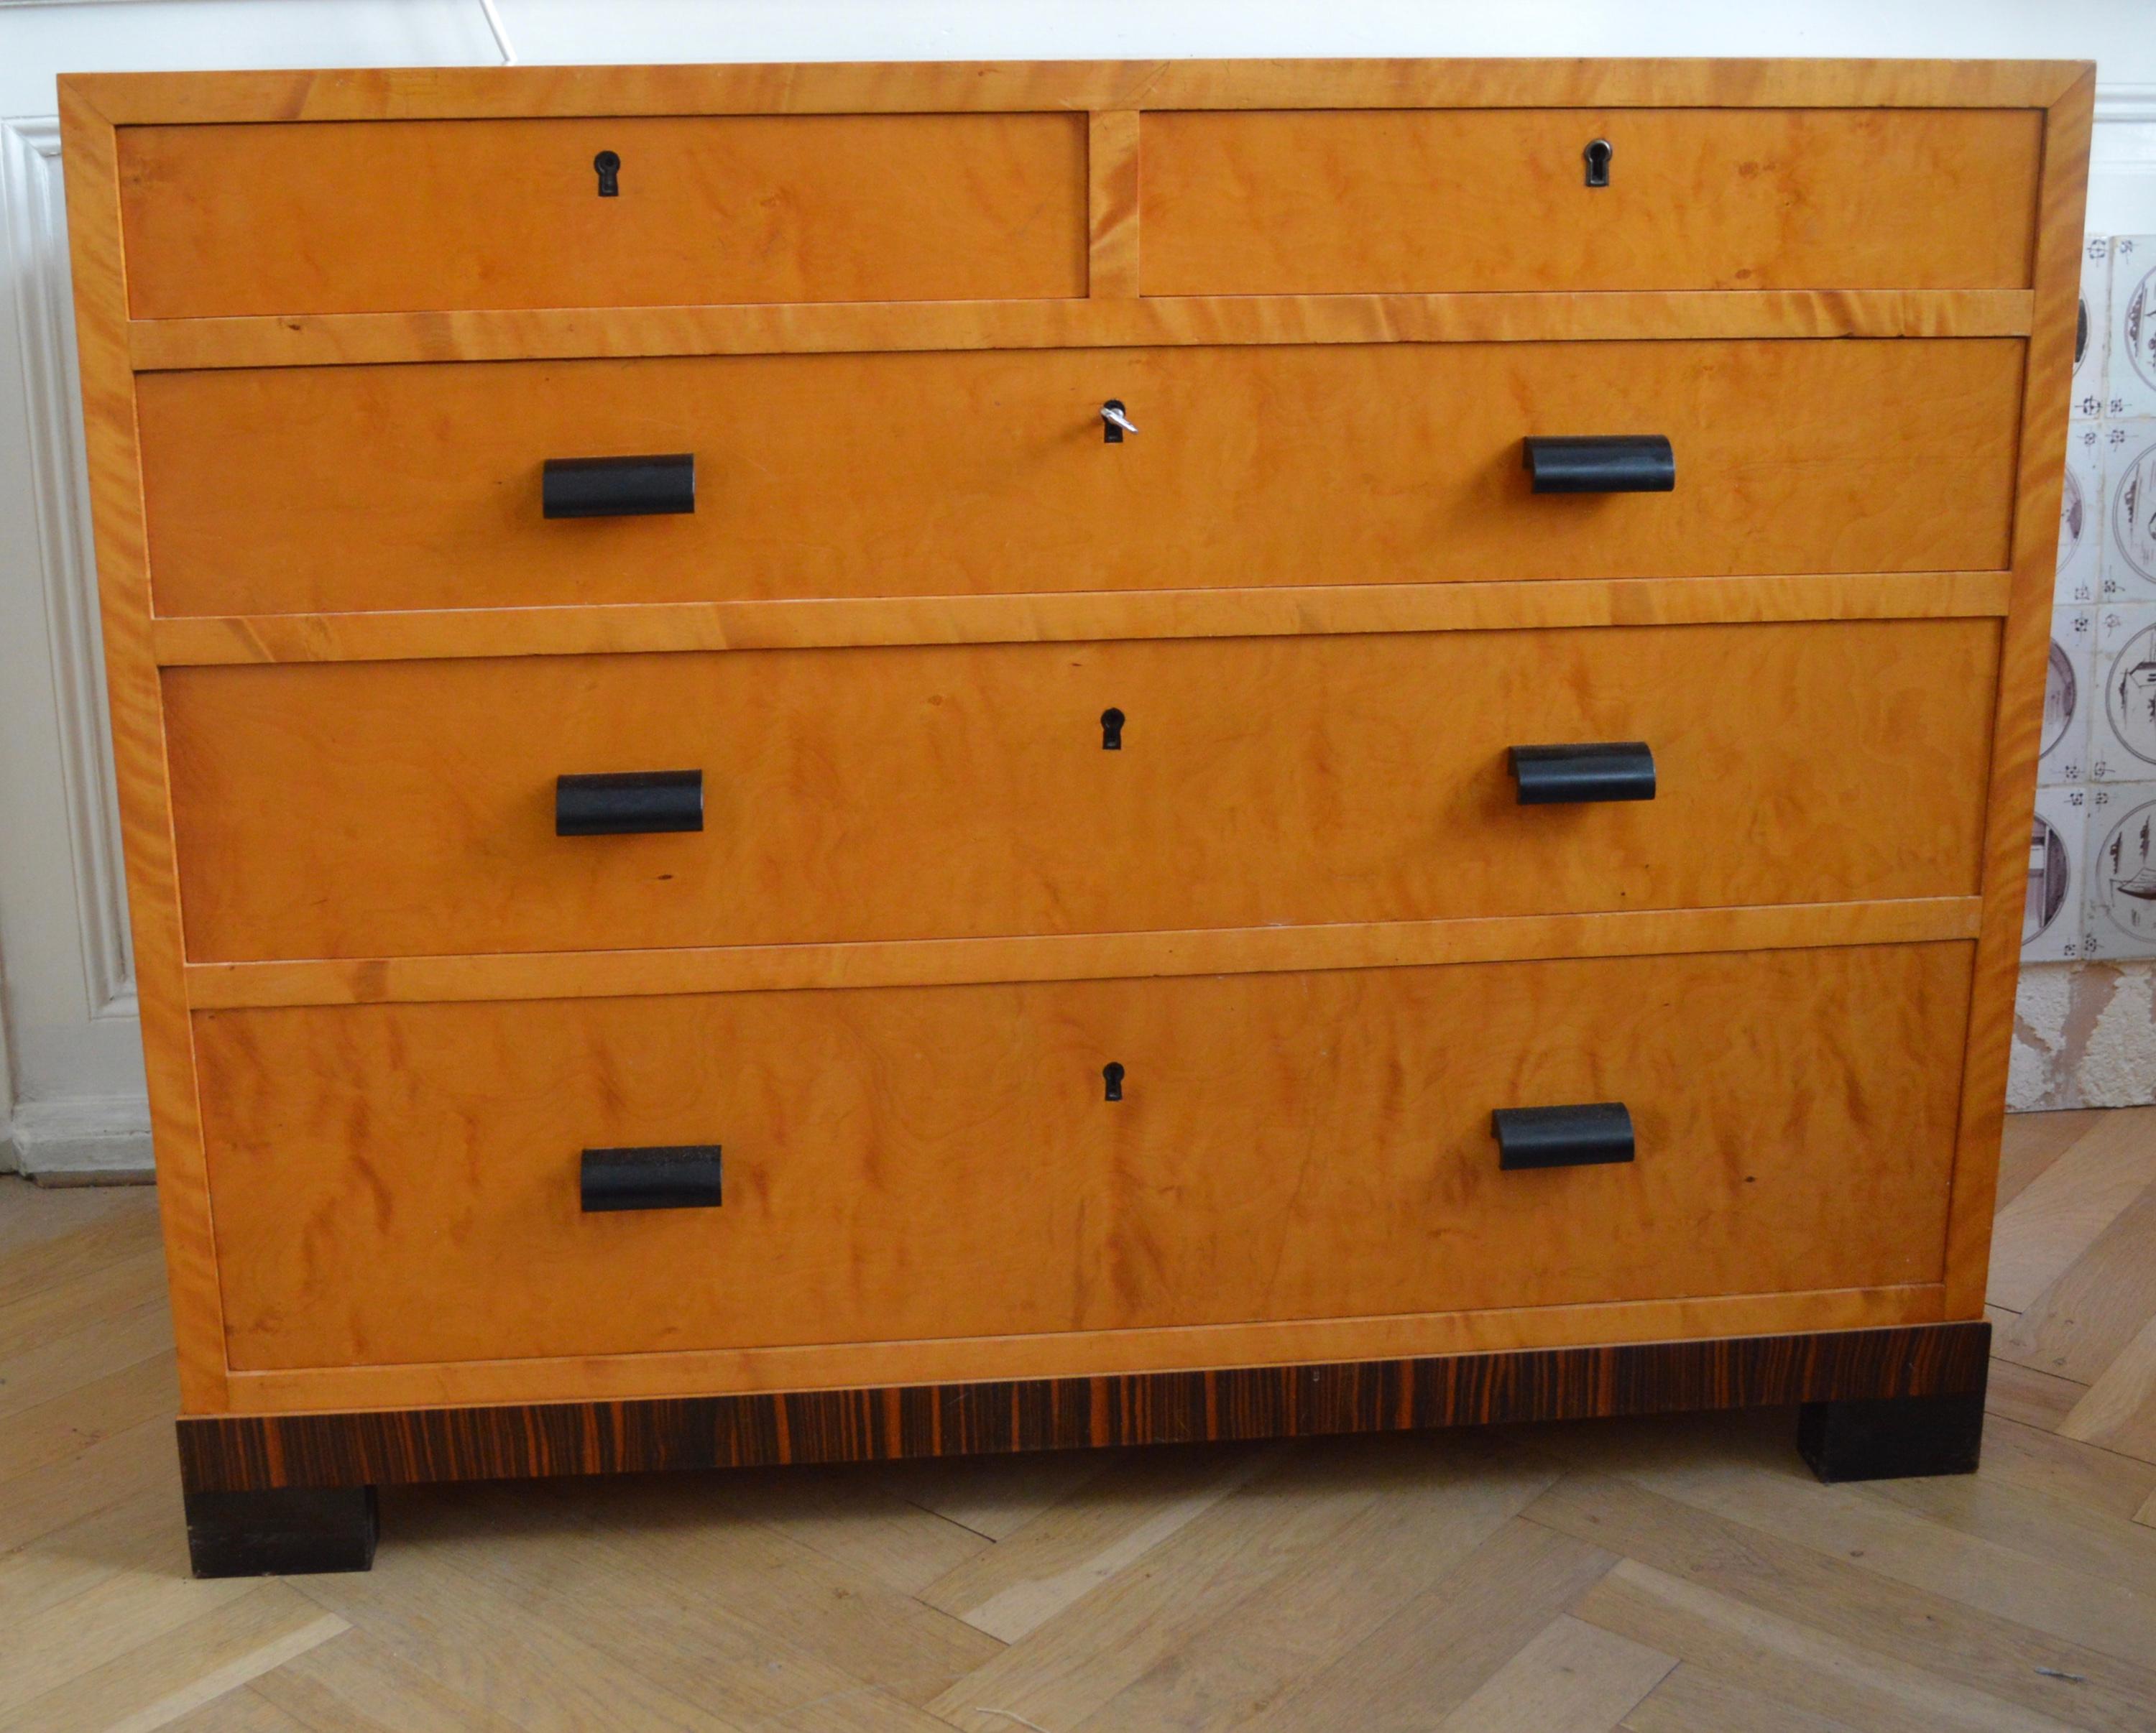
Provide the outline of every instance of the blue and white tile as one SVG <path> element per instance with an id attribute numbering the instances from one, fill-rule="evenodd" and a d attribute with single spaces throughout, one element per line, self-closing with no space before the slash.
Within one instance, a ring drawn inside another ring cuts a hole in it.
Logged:
<path id="1" fill-rule="evenodd" d="M 2104 414 L 2112 418 L 2156 417 L 2156 235 L 2112 237 L 2108 314 L 2107 327 Z"/>
<path id="2" fill-rule="evenodd" d="M 2106 406 L 2106 355 L 2108 345 L 2109 320 L 2110 242 L 2107 237 L 2089 236 L 2085 242 L 2075 363 L 2072 375 L 2071 416 L 2076 420 L 2093 419 L 2103 414 Z"/>
<path id="3" fill-rule="evenodd" d="M 2096 782 L 2135 782 L 2156 778 L 2156 603 L 2106 604 L 2097 610 L 2094 666 L 2087 700 L 2090 732 L 2087 755 L 2087 779 Z"/>
<path id="4" fill-rule="evenodd" d="M 2098 424 L 2102 448 L 2103 522 L 2100 595 L 2107 600 L 2156 600 L 2156 419 L 2111 420 Z"/>
<path id="5" fill-rule="evenodd" d="M 2039 766 L 2039 783 L 2046 786 L 2080 784 L 2088 779 L 2090 720 L 2096 674 L 2095 634 L 2097 609 L 2085 608 L 2055 609 L 2048 662 Z"/>
<path id="6" fill-rule="evenodd" d="M 2108 785 L 2087 790 L 2086 853 L 2083 880 L 2083 956 L 2099 959 L 2156 956 L 2156 782 Z"/>
<path id="7" fill-rule="evenodd" d="M 2101 597 L 2105 535 L 2105 499 L 2103 485 L 2104 429 L 2102 423 L 2075 423 L 2069 427 L 2065 482 L 2062 489 L 2055 596 L 2056 606 L 2092 604 Z"/>
<path id="8" fill-rule="evenodd" d="M 2032 825 L 2021 955 L 2025 961 L 2076 961 L 2083 955 L 2083 851 L 2088 792 L 2079 788 L 2046 788 L 2039 790 Z"/>

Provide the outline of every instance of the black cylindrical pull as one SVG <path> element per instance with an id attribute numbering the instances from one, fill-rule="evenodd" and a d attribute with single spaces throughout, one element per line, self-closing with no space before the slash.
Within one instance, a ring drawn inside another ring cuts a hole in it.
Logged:
<path id="1" fill-rule="evenodd" d="M 566 836 L 699 832 L 703 828 L 702 772 L 699 770 L 562 776 L 557 780 L 557 835 Z"/>
<path id="2" fill-rule="evenodd" d="M 542 474 L 543 514 L 547 520 L 693 513 L 695 509 L 695 460 L 693 453 L 623 457 L 547 459 Z"/>
<path id="3" fill-rule="evenodd" d="M 1519 805 L 1653 800 L 1656 792 L 1656 771 L 1651 750 L 1645 741 L 1625 741 L 1513 746 L 1508 749 L 1509 768 L 1517 782 Z"/>
<path id="4" fill-rule="evenodd" d="M 1628 1109 L 1620 1102 L 1496 1110 L 1492 1113 L 1492 1131 L 1499 1146 L 1502 1171 L 1633 1161 L 1635 1153 L 1634 1131 Z"/>
<path id="5" fill-rule="evenodd" d="M 586 1149 L 582 1152 L 580 1183 L 582 1210 L 586 1213 L 720 1207 L 721 1203 L 721 1148 L 715 1145 Z"/>
<path id="6" fill-rule="evenodd" d="M 1592 494 L 1673 491 L 1675 485 L 1674 451 L 1667 437 L 1657 435 L 1528 438 L 1523 440 L 1523 464 L 1530 474 L 1532 490 L 1537 494 Z"/>

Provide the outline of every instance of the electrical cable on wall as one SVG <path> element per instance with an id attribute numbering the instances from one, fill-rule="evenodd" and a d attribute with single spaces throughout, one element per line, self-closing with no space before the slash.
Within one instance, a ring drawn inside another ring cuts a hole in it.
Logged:
<path id="1" fill-rule="evenodd" d="M 501 64 L 506 66 L 516 64 L 516 50 L 494 0 L 480 0 L 480 4 L 489 28 L 501 56 Z"/>

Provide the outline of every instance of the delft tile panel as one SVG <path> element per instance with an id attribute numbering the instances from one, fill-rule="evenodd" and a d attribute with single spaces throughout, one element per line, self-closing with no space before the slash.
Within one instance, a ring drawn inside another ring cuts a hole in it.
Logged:
<path id="1" fill-rule="evenodd" d="M 2103 448 L 2103 541 L 2101 593 L 2106 600 L 2156 601 L 2156 419 L 2110 421 L 2098 423 Z"/>
<path id="2" fill-rule="evenodd" d="M 2076 420 L 2092 420 L 2107 413 L 2107 360 L 2109 333 L 2110 241 L 2107 237 L 2089 237 L 2085 246 L 2073 374 L 2071 417 Z"/>
<path id="3" fill-rule="evenodd" d="M 2087 790 L 2083 879 L 2083 956 L 2097 959 L 2156 956 L 2156 782 L 2108 785 Z"/>
<path id="4" fill-rule="evenodd" d="M 2083 853 L 2088 809 L 2089 792 L 2078 788 L 2040 789 L 2033 818 L 2021 953 L 2024 961 L 2077 961 L 2085 951 Z"/>
<path id="5" fill-rule="evenodd" d="M 2097 610 L 2095 654 L 2089 707 L 2088 777 L 2092 781 L 2130 782 L 2156 779 L 2156 603 L 2109 604 Z"/>
<path id="6" fill-rule="evenodd" d="M 2156 417 L 2156 235 L 2112 238 L 2107 336 L 2105 414 L 2113 419 Z"/>
<path id="7" fill-rule="evenodd" d="M 2048 664 L 2039 766 L 2039 783 L 2046 786 L 2076 785 L 2088 780 L 2091 713 L 2095 687 L 2097 609 L 2085 607 L 2055 609 Z"/>
<path id="8" fill-rule="evenodd" d="M 2106 533 L 2103 459 L 2107 423 L 2092 422 L 2070 425 L 2066 476 L 2061 495 L 2055 602 L 2060 606 L 2091 604 L 2101 597 Z"/>

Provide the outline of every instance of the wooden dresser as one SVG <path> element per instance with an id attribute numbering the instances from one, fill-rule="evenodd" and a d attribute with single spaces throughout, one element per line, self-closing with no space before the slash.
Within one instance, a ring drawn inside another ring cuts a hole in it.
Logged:
<path id="1" fill-rule="evenodd" d="M 183 1404 L 180 1444 L 199 1571 L 363 1566 L 382 1483 L 1301 1433 L 1789 1402 L 1815 1468 L 1845 1477 L 1973 1466 L 1987 1357 L 1983 1300 L 2046 652 L 2093 76 L 2082 64 L 1543 61 L 841 65 L 85 76 L 60 85 L 105 644 Z"/>

